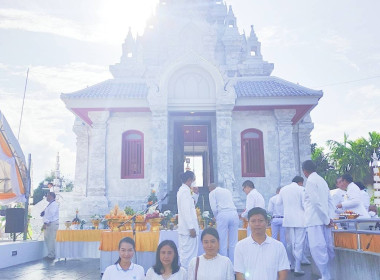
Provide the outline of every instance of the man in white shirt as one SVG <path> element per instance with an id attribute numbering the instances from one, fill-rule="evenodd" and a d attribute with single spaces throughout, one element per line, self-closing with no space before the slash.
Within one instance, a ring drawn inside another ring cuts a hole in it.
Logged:
<path id="1" fill-rule="evenodd" d="M 276 191 L 276 195 L 270 198 L 269 202 L 268 203 L 268 214 L 272 216 L 271 223 L 271 231 L 272 235 L 271 235 L 274 239 L 279 240 L 283 243 L 283 244 L 286 249 L 285 229 L 283 225 L 284 212 L 282 203 L 280 203 L 279 198 L 279 193 L 282 187 L 278 187 Z"/>
<path id="2" fill-rule="evenodd" d="M 178 243 L 179 255 L 181 264 L 186 270 L 188 266 L 191 259 L 197 256 L 198 250 L 198 245 L 199 227 L 195 208 L 194 201 L 191 194 L 190 188 L 193 184 L 194 187 L 195 178 L 195 174 L 191 171 L 187 171 L 181 175 L 182 184 L 177 193 L 178 219 Z"/>
<path id="3" fill-rule="evenodd" d="M 333 226 L 332 219 L 334 212 L 334 208 L 327 183 L 323 178 L 316 173 L 316 166 L 312 160 L 306 160 L 302 165 L 303 172 L 307 180 L 305 190 L 305 198 L 304 203 L 305 215 L 305 219 L 308 237 L 311 254 L 322 276 L 321 280 L 330 280 L 331 278 L 329 266 L 329 261 L 333 259 L 334 255 L 331 228 Z"/>
<path id="4" fill-rule="evenodd" d="M 359 188 L 354 182 L 353 184 L 353 179 L 351 175 L 349 174 L 345 174 L 342 176 L 342 180 L 341 182 L 343 189 L 347 191 L 347 200 L 344 201 L 335 206 L 338 208 L 344 210 L 350 210 L 360 215 L 359 218 L 363 218 L 365 219 L 370 218 L 368 212 L 365 208 L 361 198 L 361 193 Z"/>
<path id="5" fill-rule="evenodd" d="M 367 211 L 369 210 L 370 202 L 370 197 L 368 193 L 365 185 L 361 182 L 354 182 L 359 188 L 360 189 L 361 197 L 362 202 L 365 209 Z"/>
<path id="6" fill-rule="evenodd" d="M 211 208 L 214 216 L 216 220 L 217 229 L 220 238 L 219 241 L 220 246 L 219 251 L 221 255 L 229 257 L 232 263 L 234 262 L 234 252 L 235 246 L 238 241 L 238 232 L 239 220 L 237 211 L 235 206 L 233 202 L 233 198 L 232 194 L 228 189 L 219 187 L 215 183 L 209 184 L 209 192 L 210 190 L 209 199 Z"/>
<path id="7" fill-rule="evenodd" d="M 336 181 L 336 189 L 330 191 L 331 196 L 333 204 L 335 206 L 343 202 L 345 198 L 346 194 L 346 192 L 343 188 L 342 181 L 342 177 L 338 177 Z M 336 208 L 334 218 L 339 218 L 339 214 L 343 212 L 345 212 L 341 209 Z"/>
<path id="8" fill-rule="evenodd" d="M 301 268 L 301 264 L 303 257 L 304 245 L 306 232 L 305 225 L 304 198 L 304 194 L 303 183 L 304 179 L 300 176 L 295 176 L 292 181 L 292 183 L 282 188 L 279 194 L 279 202 L 284 206 L 284 215 L 283 226 L 286 231 L 287 252 L 291 266 L 296 276 L 300 276 L 305 274 Z"/>
<path id="9" fill-rule="evenodd" d="M 46 199 L 49 203 L 43 212 L 41 212 L 41 217 L 43 217 L 43 221 L 44 223 L 43 227 L 44 233 L 44 240 L 47 247 L 48 253 L 47 257 L 52 260 L 56 259 L 55 258 L 55 245 L 56 235 L 59 225 L 59 205 L 55 200 L 56 196 L 54 192 L 49 192 Z"/>
<path id="10" fill-rule="evenodd" d="M 262 195 L 256 190 L 253 182 L 249 180 L 247 180 L 242 184 L 243 190 L 243 192 L 247 195 L 246 204 L 245 210 L 241 213 L 241 217 L 247 220 L 248 218 L 248 214 L 249 210 L 255 207 L 260 207 L 264 209 L 265 211 L 265 201 Z M 247 235 L 248 237 L 251 233 L 250 228 L 248 225 L 247 231 Z"/>
<path id="11" fill-rule="evenodd" d="M 266 235 L 266 229 L 268 222 L 267 212 L 263 208 L 257 207 L 253 207 L 248 214 L 249 227 L 251 227 L 252 234 L 246 238 L 238 242 L 235 249 L 235 257 L 234 268 L 236 275 L 236 280 L 254 280 L 258 279 L 273 280 L 285 280 L 289 269 L 289 263 L 285 249 L 282 243 Z"/>

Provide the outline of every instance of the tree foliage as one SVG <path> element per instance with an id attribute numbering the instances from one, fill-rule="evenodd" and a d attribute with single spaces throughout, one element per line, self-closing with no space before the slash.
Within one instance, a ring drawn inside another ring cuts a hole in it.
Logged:
<path id="1" fill-rule="evenodd" d="M 379 157 L 380 155 L 380 133 L 374 132 L 370 132 L 367 139 L 363 137 L 353 140 L 349 140 L 348 135 L 344 134 L 343 142 L 332 140 L 327 140 L 327 145 L 330 151 L 325 154 L 323 148 L 315 146 L 317 145 L 312 143 L 312 158 L 316 163 L 318 168 L 317 172 L 326 179 L 330 187 L 334 185 L 338 174 L 341 175 L 347 173 L 351 174 L 355 181 L 361 181 L 366 185 L 373 184 L 373 175 L 371 165 L 371 156 L 375 151 Z"/>

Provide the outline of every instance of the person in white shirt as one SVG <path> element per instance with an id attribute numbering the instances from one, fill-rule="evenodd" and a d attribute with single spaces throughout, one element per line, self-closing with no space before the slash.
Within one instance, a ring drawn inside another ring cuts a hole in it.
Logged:
<path id="1" fill-rule="evenodd" d="M 265 201 L 262 195 L 256 190 L 253 182 L 249 180 L 247 180 L 242 184 L 243 190 L 243 192 L 247 195 L 246 204 L 245 210 L 241 213 L 241 217 L 245 219 L 246 221 L 248 218 L 248 214 L 249 210 L 255 207 L 260 207 L 264 209 L 265 211 Z M 251 233 L 250 228 L 248 225 L 247 230 L 247 235 L 248 237 Z"/>
<path id="2" fill-rule="evenodd" d="M 193 186 L 192 188 L 191 186 L 191 192 L 193 200 L 194 200 L 194 204 L 197 205 L 199 198 L 200 194 L 199 193 L 199 188 L 197 186 Z"/>
<path id="3" fill-rule="evenodd" d="M 343 210 L 350 210 L 360 215 L 358 218 L 362 218 L 366 219 L 370 217 L 367 210 L 365 208 L 361 198 L 361 193 L 359 188 L 354 182 L 353 184 L 353 179 L 351 175 L 349 174 L 345 174 L 342 176 L 342 180 L 341 182 L 342 186 L 347 192 L 347 200 L 344 201 L 335 206 L 338 208 L 340 208 Z"/>
<path id="4" fill-rule="evenodd" d="M 355 182 L 355 184 L 359 187 L 361 194 L 361 198 L 363 205 L 367 212 L 369 210 L 370 202 L 370 197 L 365 186 L 362 182 Z"/>
<path id="5" fill-rule="evenodd" d="M 221 256 L 218 252 L 219 248 L 219 236 L 217 230 L 213 228 L 207 228 L 202 232 L 201 239 L 203 247 L 205 252 L 202 256 L 196 257 L 192 259 L 189 265 L 187 279 L 192 280 L 196 279 L 199 280 L 235 280 L 233 266 L 229 258 L 225 256 Z"/>
<path id="6" fill-rule="evenodd" d="M 345 198 L 346 194 L 346 192 L 343 188 L 342 181 L 342 177 L 338 177 L 336 181 L 336 189 L 330 191 L 331 196 L 333 204 L 335 206 L 343 202 Z M 336 208 L 334 218 L 339 218 L 339 214 L 344 212 L 342 209 Z"/>
<path id="7" fill-rule="evenodd" d="M 256 207 L 249 210 L 248 217 L 249 224 L 252 232 L 250 236 L 238 242 L 235 249 L 234 268 L 236 275 L 236 280 L 285 280 L 289 269 L 289 263 L 286 251 L 282 243 L 266 235 L 266 229 L 268 222 L 268 217 L 264 208 Z"/>
<path id="8" fill-rule="evenodd" d="M 126 238 L 121 239 L 119 243 L 119 258 L 116 263 L 107 267 L 102 277 L 102 280 L 113 280 L 117 279 L 134 280 L 143 280 L 145 277 L 144 270 L 142 266 L 132 263 L 132 259 L 134 255 L 135 251 L 135 243 L 133 239 L 129 237 L 124 237 Z"/>
<path id="9" fill-rule="evenodd" d="M 268 203 L 268 211 L 267 209 L 268 214 L 272 216 L 271 223 L 271 236 L 277 240 L 280 240 L 283 244 L 286 248 L 285 229 L 283 226 L 283 221 L 284 215 L 283 206 L 280 202 L 278 198 L 279 198 L 279 193 L 282 187 L 278 187 L 276 191 L 276 195 L 275 196 L 271 197 Z"/>
<path id="10" fill-rule="evenodd" d="M 177 248 L 175 244 L 172 240 L 163 240 L 159 245 L 156 251 L 156 262 L 154 266 L 148 269 L 145 280 L 164 280 L 168 279 L 173 280 L 186 280 L 187 273 L 185 269 L 179 265 L 179 257 Z"/>
<path id="11" fill-rule="evenodd" d="M 178 221 L 178 246 L 181 265 L 182 265 L 186 270 L 190 261 L 193 257 L 197 256 L 198 250 L 198 245 L 199 227 L 193 197 L 192 199 L 190 188 L 194 184 L 195 180 L 195 174 L 191 171 L 187 171 L 181 175 L 182 184 L 177 193 Z"/>
<path id="12" fill-rule="evenodd" d="M 327 183 L 323 178 L 316 173 L 316 166 L 312 160 L 305 160 L 302 165 L 303 172 L 307 180 L 305 190 L 305 198 L 304 202 L 305 218 L 309 244 L 311 254 L 322 276 L 322 280 L 330 280 L 331 278 L 329 267 L 329 261 L 334 258 L 334 253 L 331 229 L 333 225 L 332 220 L 334 213 L 334 208 Z"/>
<path id="13" fill-rule="evenodd" d="M 304 204 L 304 194 L 303 183 L 304 179 L 300 176 L 295 176 L 292 181 L 292 183 L 282 188 L 279 194 L 279 202 L 284 206 L 284 213 L 283 226 L 286 230 L 286 239 L 287 245 L 286 247 L 289 260 L 296 276 L 300 276 L 305 274 L 301 267 L 301 263 L 303 260 L 305 236 L 306 237 Z"/>
<path id="14" fill-rule="evenodd" d="M 219 234 L 220 238 L 220 254 L 224 256 L 228 256 L 233 264 L 234 259 L 233 258 L 235 246 L 238 241 L 238 235 L 239 219 L 236 207 L 233 202 L 232 193 L 228 189 L 219 187 L 214 183 L 209 184 L 209 198 L 211 209 L 216 220 L 217 230 Z"/>
<path id="15" fill-rule="evenodd" d="M 55 258 L 55 245 L 56 235 L 59 225 L 59 205 L 55 200 L 56 196 L 54 192 L 48 192 L 46 199 L 49 203 L 45 210 L 40 214 L 43 220 L 44 240 L 47 247 L 48 253 L 47 258 L 54 260 Z"/>

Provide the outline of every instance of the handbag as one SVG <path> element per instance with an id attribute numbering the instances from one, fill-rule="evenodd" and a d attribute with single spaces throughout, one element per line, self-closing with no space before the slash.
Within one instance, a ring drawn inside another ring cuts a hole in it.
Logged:
<path id="1" fill-rule="evenodd" d="M 196 265 L 195 270 L 195 280 L 197 280 L 197 276 L 199 264 L 199 257 L 197 257 Z"/>

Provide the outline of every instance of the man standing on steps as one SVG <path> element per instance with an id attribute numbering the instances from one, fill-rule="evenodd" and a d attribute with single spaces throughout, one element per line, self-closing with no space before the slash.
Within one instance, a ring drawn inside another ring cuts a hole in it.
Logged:
<path id="1" fill-rule="evenodd" d="M 211 208 L 216 221 L 217 226 L 217 230 L 219 234 L 220 240 L 220 247 L 219 251 L 221 255 L 229 257 L 232 263 L 234 262 L 234 252 L 235 246 L 238 241 L 238 232 L 239 220 L 236 208 L 233 201 L 232 193 L 228 189 L 219 187 L 214 183 L 209 184 L 209 199 Z"/>
<path id="2" fill-rule="evenodd" d="M 295 176 L 292 181 L 292 183 L 282 188 L 279 194 L 279 203 L 283 204 L 284 212 L 283 227 L 285 228 L 287 245 L 286 247 L 289 260 L 291 264 L 291 268 L 294 272 L 296 276 L 301 276 L 305 274 L 305 272 L 301 270 L 301 263 L 303 258 L 304 244 L 306 232 L 305 225 L 304 198 L 304 194 L 303 183 L 304 179 L 300 176 Z"/>
<path id="3" fill-rule="evenodd" d="M 41 216 L 43 219 L 44 240 L 47 247 L 48 253 L 47 257 L 51 260 L 55 260 L 55 245 L 56 235 L 59 225 L 59 205 L 55 200 L 56 196 L 54 192 L 49 192 L 46 199 L 49 203 L 45 210 L 41 212 Z"/>
<path id="4" fill-rule="evenodd" d="M 303 172 L 307 180 L 305 188 L 305 199 L 304 203 L 305 209 L 305 218 L 310 250 L 311 254 L 322 276 L 321 280 L 330 280 L 331 278 L 329 266 L 329 262 L 334 258 L 334 254 L 331 229 L 333 225 L 332 218 L 334 215 L 334 207 L 328 186 L 325 180 L 316 173 L 316 166 L 312 160 L 307 160 L 303 162 L 302 167 Z"/>
<path id="5" fill-rule="evenodd" d="M 244 181 L 242 185 L 243 191 L 247 196 L 246 203 L 246 207 L 243 213 L 241 213 L 241 217 L 247 220 L 248 220 L 248 214 L 249 210 L 255 207 L 260 207 L 264 209 L 265 211 L 265 201 L 262 195 L 256 190 L 253 182 L 249 180 Z M 247 228 L 247 236 L 251 235 L 251 230 L 249 226 Z"/>
<path id="6" fill-rule="evenodd" d="M 198 252 L 198 245 L 199 227 L 195 208 L 194 201 L 192 197 L 190 187 L 194 185 L 195 179 L 195 174 L 191 171 L 187 171 L 181 175 L 182 184 L 177 193 L 178 217 L 178 244 L 179 254 L 181 266 L 187 269 L 191 259 L 197 256 Z"/>

